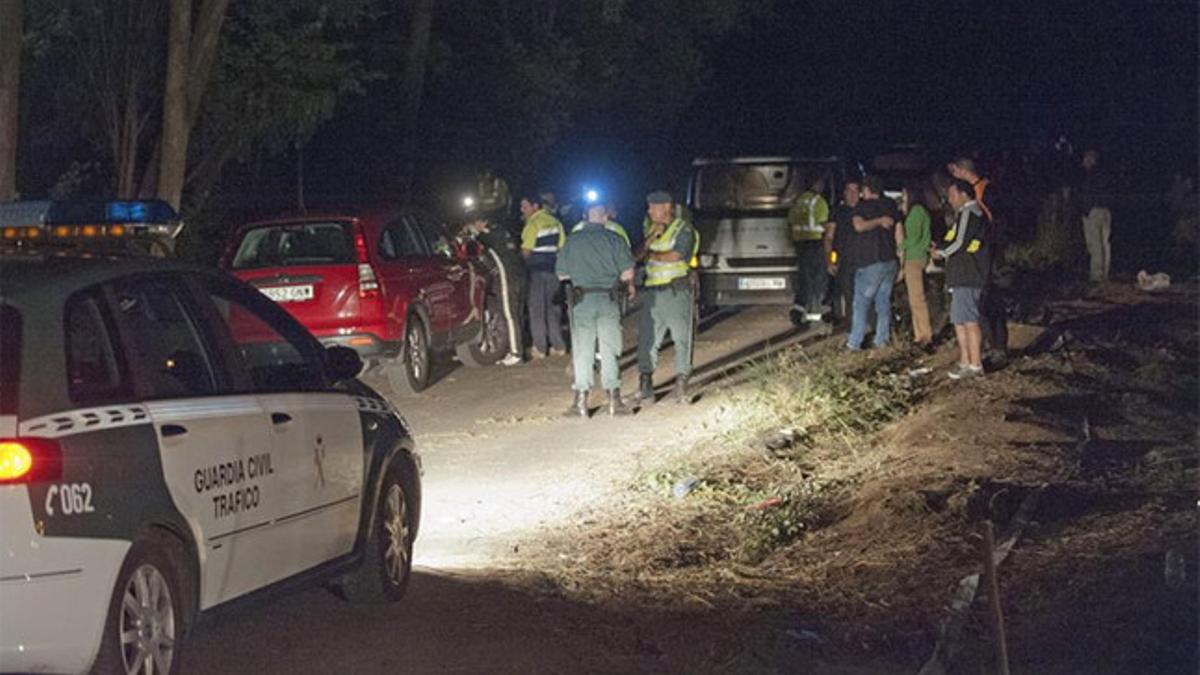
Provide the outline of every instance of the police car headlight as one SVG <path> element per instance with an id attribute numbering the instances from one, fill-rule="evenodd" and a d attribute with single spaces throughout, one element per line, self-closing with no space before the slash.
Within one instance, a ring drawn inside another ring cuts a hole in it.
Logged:
<path id="1" fill-rule="evenodd" d="M 715 267 L 717 263 L 717 256 L 713 254 L 702 254 L 698 256 L 700 267 Z"/>

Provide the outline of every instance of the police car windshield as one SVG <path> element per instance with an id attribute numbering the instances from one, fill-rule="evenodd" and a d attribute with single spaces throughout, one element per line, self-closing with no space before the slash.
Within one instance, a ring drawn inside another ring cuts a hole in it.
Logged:
<path id="1" fill-rule="evenodd" d="M 792 205 L 797 197 L 804 192 L 813 180 L 829 172 L 829 167 L 816 163 L 737 163 L 703 165 L 698 168 L 694 177 L 694 210 L 768 210 L 786 208 Z"/>
<path id="2" fill-rule="evenodd" d="M 232 262 L 232 268 L 237 269 L 355 263 L 357 259 L 351 225 L 345 222 L 308 222 L 267 225 L 253 228 L 245 232 Z"/>

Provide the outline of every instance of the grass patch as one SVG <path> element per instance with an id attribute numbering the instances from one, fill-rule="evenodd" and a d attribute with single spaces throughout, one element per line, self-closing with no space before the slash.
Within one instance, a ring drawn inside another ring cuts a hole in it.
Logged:
<path id="1" fill-rule="evenodd" d="M 855 459 L 866 438 L 885 424 L 903 415 L 920 397 L 923 387 L 907 372 L 913 360 L 903 352 L 875 356 L 835 353 L 816 357 L 798 346 L 753 365 L 749 387 L 729 404 L 732 426 L 722 437 L 700 447 L 682 463 L 657 466 L 636 480 L 629 499 L 634 507 L 616 515 L 614 527 L 585 538 L 570 556 L 586 563 L 588 575 L 603 574 L 603 570 L 640 576 L 697 573 L 709 566 L 756 565 L 840 519 L 865 469 Z M 786 437 L 785 443 L 766 443 L 768 437 Z"/>
<path id="2" fill-rule="evenodd" d="M 759 431 L 771 428 L 788 428 L 802 442 L 810 445 L 831 437 L 852 449 L 856 448 L 861 437 L 902 416 L 915 404 L 922 392 L 921 379 L 909 375 L 910 356 L 898 352 L 882 358 L 856 360 L 854 355 L 844 355 L 840 358 L 814 358 L 802 348 L 788 351 L 755 365 L 751 380 L 753 394 L 742 404 L 750 411 L 745 417 L 749 428 Z"/>

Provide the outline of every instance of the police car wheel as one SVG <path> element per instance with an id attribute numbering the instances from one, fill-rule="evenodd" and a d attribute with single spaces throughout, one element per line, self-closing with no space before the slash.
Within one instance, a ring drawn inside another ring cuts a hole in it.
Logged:
<path id="1" fill-rule="evenodd" d="M 375 521 L 367 542 L 361 567 L 343 578 L 340 585 L 340 594 L 349 601 L 359 603 L 382 603 L 399 601 L 405 593 L 411 574 L 413 540 L 414 536 L 413 510 L 404 474 L 399 464 L 393 464 L 385 475 L 375 506 Z"/>
<path id="2" fill-rule="evenodd" d="M 387 366 L 386 373 L 390 387 L 398 394 L 411 394 L 420 392 L 428 385 L 431 363 L 431 355 L 427 333 L 423 321 L 415 314 L 410 316 L 406 323 L 405 340 L 399 357 Z"/>
<path id="3" fill-rule="evenodd" d="M 121 568 L 110 604 L 99 652 L 92 672 L 96 675 L 120 674 L 124 675 L 157 674 L 167 675 L 177 671 L 179 649 L 184 630 L 183 599 L 177 577 L 177 568 L 168 547 L 156 540 L 140 540 L 133 545 Z"/>

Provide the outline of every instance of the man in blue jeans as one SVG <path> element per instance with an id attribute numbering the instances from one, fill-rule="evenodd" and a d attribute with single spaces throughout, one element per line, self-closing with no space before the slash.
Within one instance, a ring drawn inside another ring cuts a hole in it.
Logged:
<path id="1" fill-rule="evenodd" d="M 847 253 L 854 270 L 854 292 L 852 322 L 847 347 L 852 350 L 862 349 L 867 329 L 867 321 L 872 303 L 877 313 L 873 346 L 882 347 L 888 345 L 891 328 L 891 296 L 899 267 L 897 250 L 903 239 L 902 219 L 895 201 L 882 195 L 882 180 L 877 176 L 867 176 L 862 183 L 862 195 L 852 218 L 854 234 L 850 239 Z"/>

